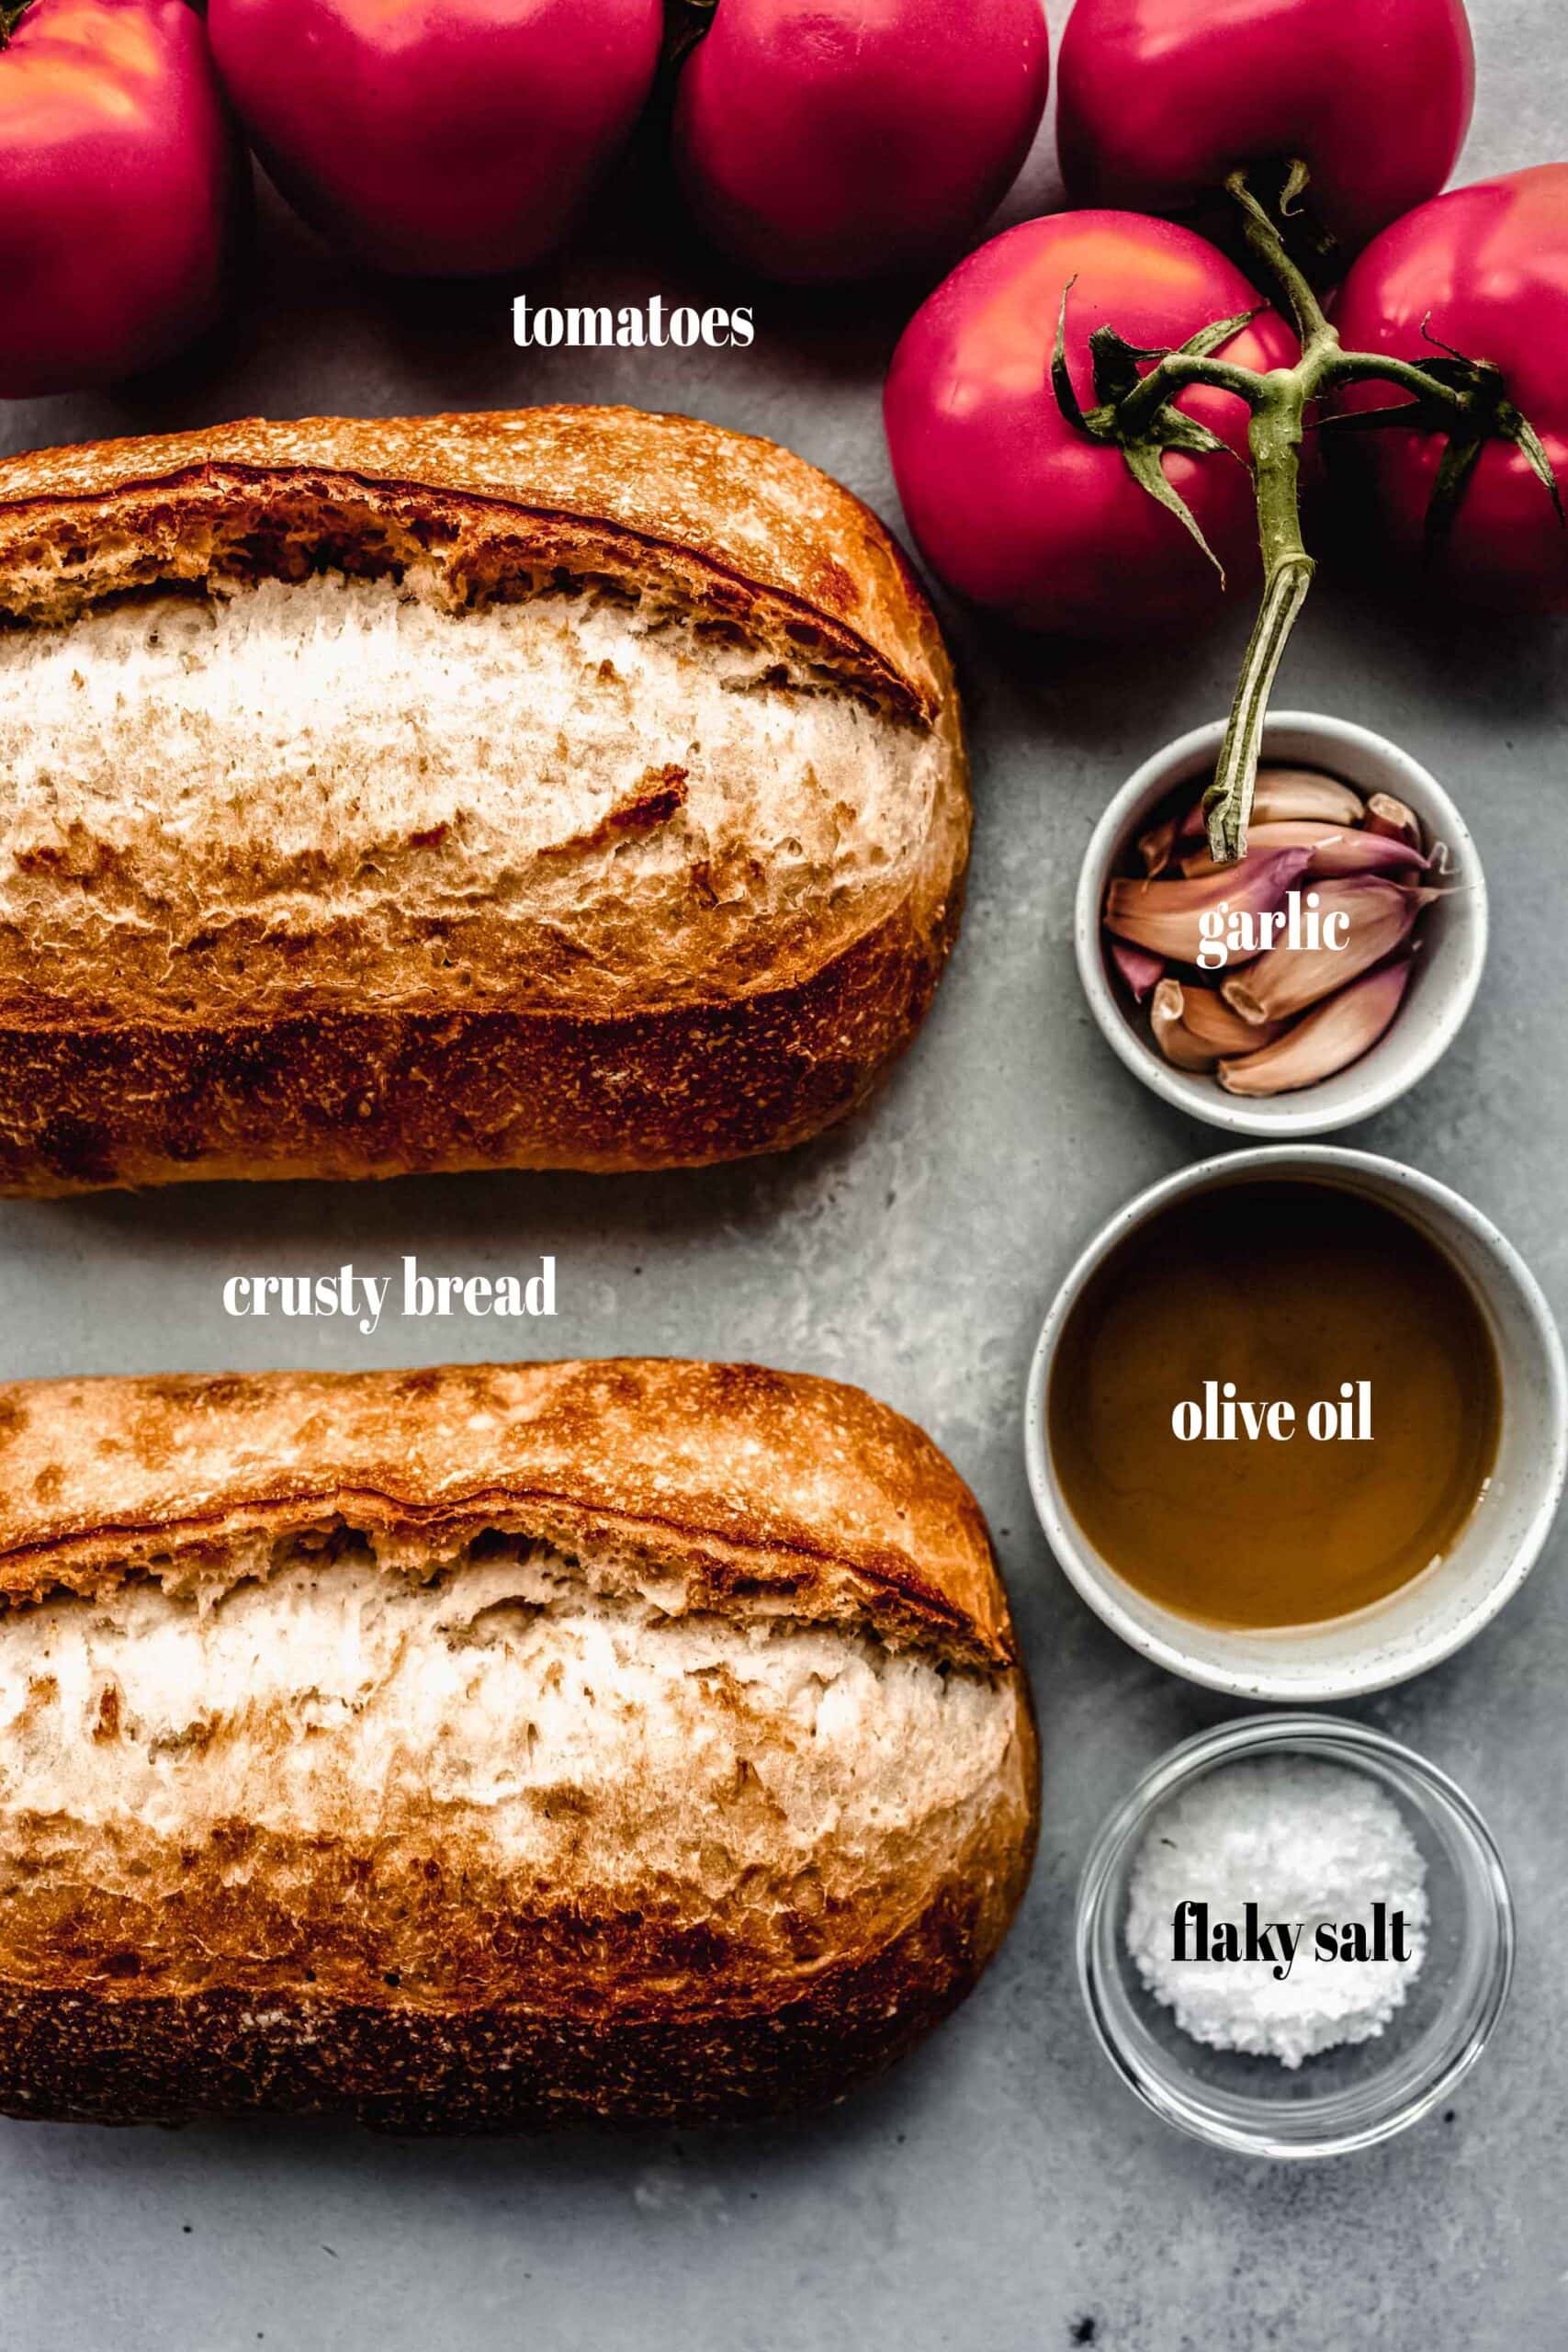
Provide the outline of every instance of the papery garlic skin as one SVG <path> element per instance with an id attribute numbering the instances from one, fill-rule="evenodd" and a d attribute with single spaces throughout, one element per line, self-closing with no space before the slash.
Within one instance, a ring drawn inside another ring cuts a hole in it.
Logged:
<path id="1" fill-rule="evenodd" d="M 1224 981 L 1220 991 L 1225 1002 L 1252 1025 L 1288 1018 L 1342 989 L 1404 946 L 1423 907 L 1442 893 L 1425 888 L 1411 888 L 1379 877 L 1366 876 L 1325 883 L 1317 894 L 1320 933 L 1339 914 L 1347 918 L 1347 937 L 1343 947 L 1311 949 L 1279 945 L 1256 959 L 1244 977 Z"/>
<path id="2" fill-rule="evenodd" d="M 1366 809 L 1360 795 L 1340 780 L 1318 771 L 1271 764 L 1258 768 L 1248 829 L 1249 842 L 1257 826 L 1292 821 L 1318 821 L 1347 830 L 1360 826 Z M 1179 837 L 1181 841 L 1204 839 L 1207 831 L 1201 796 L 1181 821 Z"/>
<path id="3" fill-rule="evenodd" d="M 1107 944 L 1111 961 L 1136 1002 L 1141 1004 L 1162 978 L 1166 970 L 1166 958 L 1121 940 L 1111 939 Z"/>
<path id="4" fill-rule="evenodd" d="M 1379 793 L 1371 796 L 1367 804 L 1364 830 L 1371 835 L 1399 839 L 1419 851 L 1422 844 L 1421 829 L 1413 810 L 1404 802 L 1390 795 Z"/>
<path id="5" fill-rule="evenodd" d="M 1407 955 L 1371 970 L 1338 991 L 1265 1047 L 1239 1058 L 1219 1060 L 1215 1073 L 1226 1091 L 1239 1096 L 1266 1097 L 1314 1086 L 1360 1059 L 1384 1035 L 1399 1011 L 1413 969 L 1413 957 Z"/>
<path id="6" fill-rule="evenodd" d="M 1102 909 L 1102 948 L 1111 972 L 1148 1015 L 1153 1046 L 1169 1068 L 1213 1078 L 1231 1094 L 1260 1097 L 1309 1088 L 1353 1063 L 1374 1046 L 1395 1019 L 1408 986 L 1417 921 L 1452 874 L 1441 844 L 1430 845 L 1414 809 L 1391 793 L 1363 793 L 1326 772 L 1272 763 L 1259 769 L 1247 852 L 1239 862 L 1218 867 L 1208 851 L 1201 799 L 1148 827 L 1135 841 L 1143 874 L 1112 878 Z M 1296 934 L 1320 937 L 1330 925 L 1346 933 L 1337 948 L 1291 945 L 1280 922 L 1271 946 L 1231 947 L 1235 930 L 1258 939 L 1309 885 L 1314 895 Z"/>
<path id="7" fill-rule="evenodd" d="M 1183 987 L 1182 1022 L 1187 1030 L 1200 1044 L 1212 1047 L 1216 1056 L 1250 1054 L 1284 1033 L 1290 1024 L 1282 1021 L 1260 1025 L 1244 1020 L 1214 989 L 1188 985 Z"/>
<path id="8" fill-rule="evenodd" d="M 1345 877 L 1363 873 L 1403 874 L 1411 878 L 1426 868 L 1427 859 L 1405 841 L 1392 834 L 1374 835 L 1364 830 L 1347 830 L 1317 821 L 1294 820 L 1250 827 L 1246 857 L 1292 847 L 1308 846 L 1313 852 L 1303 879 Z M 1203 878 L 1221 870 L 1206 851 L 1198 851 L 1180 859 L 1180 871 L 1186 878 Z M 1233 873 L 1239 869 L 1234 865 L 1222 870 Z"/>
<path id="9" fill-rule="evenodd" d="M 1214 1068 L 1220 1049 L 1199 1041 L 1185 1026 L 1183 1016 L 1185 992 L 1180 983 L 1165 978 L 1154 991 L 1150 1008 L 1151 1025 L 1156 1046 L 1167 1062 L 1186 1071 L 1207 1072 Z"/>
<path id="10" fill-rule="evenodd" d="M 1300 847 L 1272 853 L 1196 881 L 1141 881 L 1122 876 L 1112 880 L 1108 888 L 1103 916 L 1104 927 L 1117 936 L 1177 963 L 1198 967 L 1201 956 L 1217 944 L 1205 938 L 1200 926 L 1205 916 L 1222 910 L 1255 917 L 1280 911 L 1312 855 L 1311 848 Z M 1233 969 L 1261 951 L 1235 950 L 1225 959 Z"/>
<path id="11" fill-rule="evenodd" d="M 1151 878 L 1163 872 L 1170 864 L 1178 837 L 1178 824 L 1176 819 L 1171 819 L 1139 837 L 1138 849 L 1147 876 Z"/>

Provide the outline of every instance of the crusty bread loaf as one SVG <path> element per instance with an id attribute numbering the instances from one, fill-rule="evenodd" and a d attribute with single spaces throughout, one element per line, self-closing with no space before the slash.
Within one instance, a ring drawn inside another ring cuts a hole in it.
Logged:
<path id="1" fill-rule="evenodd" d="M 1028 1696 L 980 1513 L 953 1468 L 919 1430 L 855 1389 L 743 1366 L 630 1361 L 412 1373 L 21 1383 L 0 1388 L 0 2111 L 126 2120 L 274 2107 L 421 2129 L 495 2129 L 565 2117 L 719 2119 L 830 2099 L 904 2049 L 970 1989 L 1020 1901 L 1034 1840 L 1038 1764 Z"/>
<path id="2" fill-rule="evenodd" d="M 705 1162 L 791 1145 L 853 1109 L 923 1017 L 957 922 L 970 821 L 957 702 L 937 627 L 890 537 L 850 493 L 773 445 L 674 416 L 568 407 L 492 416 L 263 424 L 27 456 L 0 466 L 0 1189 L 41 1193 L 205 1176 L 353 1176 L 488 1165 L 626 1169 Z"/>

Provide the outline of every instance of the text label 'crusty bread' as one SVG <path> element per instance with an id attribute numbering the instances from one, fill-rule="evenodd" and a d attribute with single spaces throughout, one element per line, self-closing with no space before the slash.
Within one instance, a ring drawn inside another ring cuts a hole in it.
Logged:
<path id="1" fill-rule="evenodd" d="M 826 2100 L 896 2055 L 964 1996 L 1001 1939 L 1021 1894 L 1034 1839 L 1037 1762 L 1029 1700 L 982 1519 L 951 1465 L 919 1430 L 857 1390 L 744 1366 L 626 1362 L 371 1374 L 28 1382 L 0 1387 L 0 2112 L 125 2120 L 283 2107 L 412 2128 L 482 2130 L 568 2116 L 715 2119 Z"/>
<path id="2" fill-rule="evenodd" d="M 922 1019 L 956 925 L 970 822 L 957 705 L 940 633 L 894 542 L 851 493 L 778 447 L 684 418 L 561 407 L 491 416 L 262 424 L 26 456 L 0 466 L 0 1189 L 40 1193 L 207 1176 L 356 1176 L 481 1165 L 639 1169 L 710 1161 L 792 1145 L 853 1109 Z"/>

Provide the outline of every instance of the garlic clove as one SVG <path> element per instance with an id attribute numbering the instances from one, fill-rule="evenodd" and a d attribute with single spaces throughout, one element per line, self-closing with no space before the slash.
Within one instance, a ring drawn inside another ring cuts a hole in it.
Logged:
<path id="1" fill-rule="evenodd" d="M 1116 936 L 1173 961 L 1195 967 L 1205 943 L 1200 926 L 1204 916 L 1220 910 L 1258 915 L 1280 910 L 1311 857 L 1311 848 L 1298 847 L 1268 854 L 1200 880 L 1161 881 L 1118 877 L 1109 885 L 1103 918 L 1105 928 Z M 1227 958 L 1232 968 L 1251 959 L 1243 950 Z"/>
<path id="2" fill-rule="evenodd" d="M 1170 862 L 1177 837 L 1177 820 L 1169 819 L 1157 827 L 1140 836 L 1137 846 L 1146 874 L 1151 877 L 1164 871 Z"/>
<path id="3" fill-rule="evenodd" d="M 1291 1017 L 1343 988 L 1403 946 L 1423 908 L 1443 893 L 1425 887 L 1414 888 L 1370 875 L 1325 882 L 1317 892 L 1320 926 L 1340 913 L 1348 918 L 1345 945 L 1337 949 L 1275 946 L 1255 960 L 1243 977 L 1224 982 L 1220 991 L 1224 1001 L 1251 1025 Z"/>
<path id="4" fill-rule="evenodd" d="M 1340 780 L 1317 771 L 1276 764 L 1258 767 L 1249 831 L 1250 840 L 1257 827 L 1280 822 L 1315 821 L 1346 828 L 1360 826 L 1366 810 L 1360 796 Z M 1201 797 L 1182 821 L 1179 837 L 1184 840 L 1206 835 Z"/>
<path id="5" fill-rule="evenodd" d="M 1368 834 L 1402 840 L 1417 851 L 1421 849 L 1422 837 L 1418 820 L 1407 805 L 1389 794 L 1377 793 L 1368 800 L 1364 826 Z"/>
<path id="6" fill-rule="evenodd" d="M 1379 873 L 1397 874 L 1410 879 L 1427 869 L 1427 860 L 1418 849 L 1395 837 L 1374 835 L 1363 829 L 1344 832 L 1320 843 L 1307 870 L 1308 877 L 1347 877 L 1359 874 Z"/>
<path id="7" fill-rule="evenodd" d="M 1165 978 L 1155 989 L 1150 1007 L 1151 1023 L 1156 1043 L 1164 1058 L 1174 1067 L 1192 1072 L 1212 1070 L 1218 1058 L 1219 1047 L 1203 1044 L 1187 1029 L 1183 1018 L 1185 993 L 1181 983 Z"/>
<path id="8" fill-rule="evenodd" d="M 1311 846 L 1314 854 L 1304 872 L 1307 879 L 1375 872 L 1414 874 L 1425 869 L 1427 861 L 1404 840 L 1317 821 L 1292 820 L 1250 826 L 1247 854 L 1296 846 Z M 1220 870 L 1205 851 L 1180 859 L 1182 876 L 1197 879 Z"/>
<path id="9" fill-rule="evenodd" d="M 1197 848 L 1179 860 L 1181 875 L 1188 879 L 1205 878 L 1223 870 L 1234 876 L 1245 869 L 1248 857 L 1289 848 L 1307 848 L 1315 854 L 1324 843 L 1342 838 L 1343 828 L 1319 820 L 1283 820 L 1270 825 L 1249 824 L 1247 850 L 1240 863 L 1220 868 L 1206 848 Z"/>
<path id="10" fill-rule="evenodd" d="M 1111 958 L 1135 1001 L 1141 1004 L 1165 975 L 1166 958 L 1122 941 L 1112 939 L 1108 943 Z"/>
<path id="11" fill-rule="evenodd" d="M 1340 989 L 1266 1046 L 1239 1058 L 1219 1060 L 1216 1070 L 1221 1085 L 1235 1095 L 1262 1097 L 1314 1086 L 1352 1064 L 1369 1051 L 1389 1029 L 1398 1011 L 1410 978 L 1414 958 L 1409 954 L 1376 967 Z"/>
<path id="12" fill-rule="evenodd" d="M 1289 1024 L 1283 1022 L 1258 1025 L 1247 1022 L 1225 1003 L 1214 989 L 1188 984 L 1184 985 L 1182 1018 L 1185 1027 L 1199 1043 L 1213 1047 L 1216 1055 L 1242 1055 L 1251 1053 L 1284 1033 Z"/>

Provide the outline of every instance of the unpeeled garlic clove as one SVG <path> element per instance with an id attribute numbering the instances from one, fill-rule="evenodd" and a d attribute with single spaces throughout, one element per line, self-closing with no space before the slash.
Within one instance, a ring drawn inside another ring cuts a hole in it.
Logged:
<path id="1" fill-rule="evenodd" d="M 1360 796 L 1338 779 L 1317 771 L 1280 765 L 1265 765 L 1258 768 L 1248 832 L 1251 840 L 1258 827 L 1281 822 L 1315 821 L 1344 828 L 1359 827 L 1366 811 Z M 1181 823 L 1180 839 L 1201 838 L 1207 834 L 1201 797 Z"/>
<path id="2" fill-rule="evenodd" d="M 1170 862 L 1177 840 L 1178 825 L 1174 818 L 1139 837 L 1138 850 L 1147 876 L 1151 877 L 1163 872 Z"/>
<path id="3" fill-rule="evenodd" d="M 1425 869 L 1427 862 L 1421 853 L 1401 839 L 1314 820 L 1291 820 L 1249 827 L 1247 854 L 1298 846 L 1310 846 L 1313 857 L 1305 869 L 1305 878 L 1345 876 L 1365 873 L 1415 873 Z M 1180 866 L 1183 876 L 1199 879 L 1220 870 L 1206 851 L 1182 857 Z"/>
<path id="4" fill-rule="evenodd" d="M 1320 843 L 1307 870 L 1308 877 L 1340 878 L 1372 873 L 1396 874 L 1411 879 L 1427 869 L 1427 860 L 1418 849 L 1393 836 L 1377 836 L 1362 829 L 1340 833 Z"/>
<path id="5" fill-rule="evenodd" d="M 1386 1033 L 1399 1010 L 1414 962 L 1409 955 L 1380 966 L 1344 987 L 1269 1045 L 1242 1057 L 1219 1060 L 1216 1069 L 1221 1085 L 1234 1094 L 1258 1098 L 1314 1086 L 1359 1060 Z"/>
<path id="6" fill-rule="evenodd" d="M 1105 927 L 1116 936 L 1175 962 L 1195 967 L 1205 943 L 1200 926 L 1203 916 L 1220 910 L 1260 915 L 1279 911 L 1312 855 L 1310 848 L 1301 847 L 1271 853 L 1197 881 L 1152 881 L 1118 877 L 1109 885 L 1103 918 Z M 1247 951 L 1236 951 L 1227 958 L 1232 967 L 1251 960 Z"/>
<path id="7" fill-rule="evenodd" d="M 1402 840 L 1419 853 L 1422 842 L 1421 830 L 1417 820 L 1408 806 L 1391 795 L 1377 793 L 1368 800 L 1364 823 L 1366 831 L 1371 835 Z"/>
<path id="8" fill-rule="evenodd" d="M 1215 1056 L 1248 1054 L 1283 1035 L 1289 1024 L 1283 1022 L 1258 1025 L 1246 1021 L 1222 1000 L 1216 989 L 1184 983 L 1182 1018 L 1186 1029 L 1201 1044 L 1212 1048 Z"/>
<path id="9" fill-rule="evenodd" d="M 1135 1001 L 1141 1004 L 1165 975 L 1166 959 L 1123 941 L 1113 939 L 1109 944 L 1109 951 L 1112 961 Z"/>
<path id="10" fill-rule="evenodd" d="M 1179 982 L 1164 978 L 1155 989 L 1150 1007 L 1151 1024 L 1156 1043 L 1164 1058 L 1174 1067 L 1189 1071 L 1206 1072 L 1214 1069 L 1220 1049 L 1201 1042 L 1186 1027 L 1183 1016 L 1186 992 Z"/>
<path id="11" fill-rule="evenodd" d="M 1256 959 L 1243 978 L 1224 981 L 1220 991 L 1224 1001 L 1251 1025 L 1288 1018 L 1345 987 L 1404 945 L 1422 909 L 1443 893 L 1425 887 L 1411 888 L 1376 876 L 1326 882 L 1317 893 L 1320 928 L 1341 912 L 1349 918 L 1345 945 L 1337 949 L 1276 945 Z"/>

